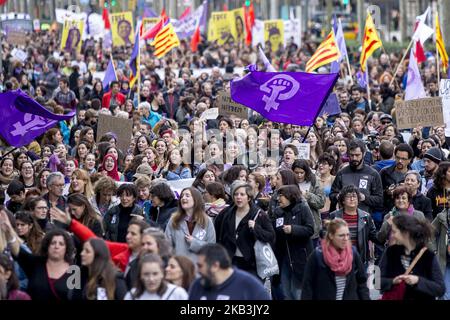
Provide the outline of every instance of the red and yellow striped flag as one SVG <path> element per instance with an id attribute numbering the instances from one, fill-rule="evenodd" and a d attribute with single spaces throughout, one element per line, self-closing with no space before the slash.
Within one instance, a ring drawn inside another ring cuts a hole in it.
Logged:
<path id="1" fill-rule="evenodd" d="M 338 47 L 337 47 L 333 30 L 332 30 L 324 41 L 322 42 L 313 55 L 308 61 L 306 65 L 306 72 L 311 72 L 316 69 L 324 65 L 332 62 L 339 59 L 340 53 Z"/>
<path id="2" fill-rule="evenodd" d="M 177 36 L 171 23 L 170 22 L 159 31 L 151 45 L 155 47 L 154 55 L 159 58 L 163 57 L 166 54 L 172 49 L 180 45 L 179 39 Z"/>
<path id="3" fill-rule="evenodd" d="M 441 31 L 438 15 L 438 13 L 436 13 L 436 44 L 439 55 L 441 57 L 443 68 L 444 73 L 446 73 L 449 64 L 449 60 L 448 55 L 445 48 L 445 45 Z"/>
<path id="4" fill-rule="evenodd" d="M 361 55 L 360 60 L 361 70 L 365 73 L 367 60 L 373 53 L 373 52 L 382 46 L 382 43 L 378 35 L 377 31 L 370 13 L 367 13 L 363 41 Z"/>

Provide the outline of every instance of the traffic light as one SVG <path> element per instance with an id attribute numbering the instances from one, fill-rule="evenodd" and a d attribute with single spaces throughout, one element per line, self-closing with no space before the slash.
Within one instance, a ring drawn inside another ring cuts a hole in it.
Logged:
<path id="1" fill-rule="evenodd" d="M 117 6 L 116 5 L 116 0 L 112 0 L 111 3 L 111 7 Z"/>
<path id="2" fill-rule="evenodd" d="M 348 5 L 349 4 L 349 0 L 342 0 L 343 5 Z"/>
<path id="3" fill-rule="evenodd" d="M 246 0 L 245 2 L 245 6 L 249 7 L 251 3 L 251 0 Z"/>

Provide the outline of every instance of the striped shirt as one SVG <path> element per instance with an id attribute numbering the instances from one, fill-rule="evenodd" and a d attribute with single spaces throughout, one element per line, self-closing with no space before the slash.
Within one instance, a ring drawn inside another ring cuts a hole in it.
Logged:
<path id="1" fill-rule="evenodd" d="M 336 300 L 343 300 L 343 296 L 346 284 L 346 276 L 335 276 L 336 288 Z"/>
<path id="2" fill-rule="evenodd" d="M 406 271 L 408 269 L 410 265 L 412 260 L 411 261 L 411 256 L 409 255 L 401 255 L 401 257 L 400 257 L 402 265 Z"/>
<path id="3" fill-rule="evenodd" d="M 357 246 L 358 240 L 357 242 L 358 236 L 358 214 L 354 215 L 352 215 L 346 214 L 344 211 L 343 218 L 346 222 L 347 222 L 350 234 L 350 236 L 352 244 L 353 245 Z"/>

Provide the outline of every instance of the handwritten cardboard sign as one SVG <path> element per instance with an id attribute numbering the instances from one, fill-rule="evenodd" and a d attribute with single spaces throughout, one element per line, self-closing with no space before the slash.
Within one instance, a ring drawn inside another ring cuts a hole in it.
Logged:
<path id="1" fill-rule="evenodd" d="M 440 126 L 444 124 L 442 97 L 434 97 L 432 98 L 426 98 L 407 101 L 400 101 L 395 103 L 397 125 L 398 129 L 408 129 L 417 127 Z"/>

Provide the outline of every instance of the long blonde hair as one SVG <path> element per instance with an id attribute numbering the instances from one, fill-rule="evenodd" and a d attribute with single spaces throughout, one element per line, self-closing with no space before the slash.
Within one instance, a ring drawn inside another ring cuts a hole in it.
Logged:
<path id="1" fill-rule="evenodd" d="M 91 199 L 94 195 L 94 193 L 90 177 L 86 170 L 81 169 L 77 168 L 78 169 L 75 169 L 72 175 L 73 177 L 74 175 L 78 178 L 84 181 L 85 185 L 83 194 L 89 199 Z M 69 193 L 74 193 L 73 192 L 72 182 L 69 189 Z"/>

